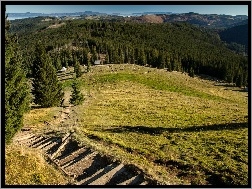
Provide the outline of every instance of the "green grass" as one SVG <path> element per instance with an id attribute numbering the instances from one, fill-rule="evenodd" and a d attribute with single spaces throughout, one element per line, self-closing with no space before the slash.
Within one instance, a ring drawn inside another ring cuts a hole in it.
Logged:
<path id="1" fill-rule="evenodd" d="M 142 84 L 149 87 L 153 89 L 160 90 L 168 91 L 172 92 L 176 92 L 184 95 L 198 97 L 208 99 L 224 100 L 220 97 L 214 96 L 209 94 L 197 91 L 187 86 L 179 85 L 179 83 L 177 83 L 171 80 L 167 80 L 167 78 L 156 77 L 152 74 L 144 75 L 146 74 L 138 75 L 140 74 L 124 73 L 112 73 L 108 74 L 100 75 L 95 78 L 98 83 L 103 83 L 101 84 L 108 83 L 116 83 L 120 81 L 131 81 L 133 82 Z"/>
<path id="2" fill-rule="evenodd" d="M 173 73 L 157 71 L 147 72 L 142 71 L 134 72 L 126 67 L 122 70 L 115 73 L 108 73 L 108 71 L 99 71 L 84 75 L 83 80 L 85 84 L 85 88 L 93 92 L 93 97 L 86 106 L 77 107 L 79 112 L 81 129 L 78 131 L 91 140 L 103 142 L 105 146 L 113 146 L 129 154 L 134 154 L 139 159 L 124 155 L 124 159 L 129 159 L 136 164 L 141 164 L 140 160 L 145 160 L 151 164 L 154 170 L 158 166 L 164 168 L 163 174 L 168 178 L 170 173 L 183 180 L 182 183 L 203 184 L 248 184 L 248 148 L 248 143 L 247 102 L 244 93 L 230 90 L 226 90 L 209 82 L 205 82 L 196 78 L 190 78 L 179 73 Z"/>

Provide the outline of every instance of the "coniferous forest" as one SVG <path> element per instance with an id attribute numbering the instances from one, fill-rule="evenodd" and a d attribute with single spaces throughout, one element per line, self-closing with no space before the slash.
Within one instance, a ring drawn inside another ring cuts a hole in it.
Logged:
<path id="1" fill-rule="evenodd" d="M 236 53 L 228 48 L 226 44 L 221 40 L 218 34 L 208 29 L 199 27 L 186 23 L 164 23 L 160 24 L 150 23 L 140 23 L 117 21 L 74 20 L 60 21 L 55 19 L 46 23 L 42 21 L 43 17 L 39 17 L 33 20 L 31 19 L 24 19 L 22 27 L 17 30 L 20 23 L 13 23 L 12 32 L 19 32 L 19 41 L 24 54 L 28 54 L 33 56 L 27 56 L 25 61 L 27 72 L 31 74 L 31 69 L 34 51 L 34 47 L 39 39 L 45 45 L 46 51 L 57 70 L 64 66 L 74 66 L 76 61 L 83 65 L 87 65 L 90 60 L 92 64 L 101 54 L 104 57 L 103 64 L 109 63 L 120 64 L 126 63 L 142 65 L 148 65 L 152 67 L 165 68 L 169 71 L 193 72 L 196 74 L 204 74 L 216 77 L 231 83 L 235 83 L 239 86 L 247 86 L 248 78 L 248 62 L 247 57 Z M 57 28 L 47 27 L 52 24 L 60 26 Z"/>

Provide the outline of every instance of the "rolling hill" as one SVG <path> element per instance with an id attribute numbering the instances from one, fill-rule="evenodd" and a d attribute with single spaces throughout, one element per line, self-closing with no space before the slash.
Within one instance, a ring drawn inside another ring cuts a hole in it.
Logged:
<path id="1" fill-rule="evenodd" d="M 45 138 L 39 144 L 39 137 L 33 146 L 45 146 L 51 136 L 63 136 L 70 132 L 73 140 L 94 150 L 89 153 L 94 152 L 105 154 L 118 162 L 117 167 L 121 163 L 134 165 L 144 173 L 160 183 L 202 185 L 248 185 L 248 104 L 247 93 L 222 81 L 201 79 L 205 76 L 192 78 L 180 72 L 168 72 L 162 69 L 151 68 L 128 64 L 129 65 L 113 65 L 93 66 L 90 73 L 86 73 L 86 67 L 81 67 L 84 74 L 81 79 L 82 85 L 82 91 L 86 99 L 83 105 L 73 107 L 69 106 L 70 87 L 73 76 L 73 68 L 69 69 L 66 75 L 59 75 L 59 79 L 63 82 L 65 93 L 65 105 L 69 110 L 69 117 L 61 117 L 64 122 L 56 121 L 62 113 L 62 108 L 34 109 L 25 115 L 24 123 L 26 128 L 30 128 L 30 132 L 36 135 L 41 135 Z M 84 179 L 83 183 L 92 183 L 84 180 L 90 176 L 85 176 L 85 166 L 78 162 L 78 166 L 83 168 L 82 172 L 76 170 L 76 182 L 79 182 L 78 178 Z M 66 153 L 67 147 L 62 146 L 62 154 Z M 56 158 L 60 161 L 65 161 L 62 155 Z"/>

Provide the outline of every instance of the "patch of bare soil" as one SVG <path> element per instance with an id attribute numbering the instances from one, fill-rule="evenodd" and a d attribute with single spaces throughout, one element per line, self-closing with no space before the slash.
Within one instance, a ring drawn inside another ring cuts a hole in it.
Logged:
<path id="1" fill-rule="evenodd" d="M 163 23 L 163 20 L 161 16 L 153 15 L 144 15 L 142 18 L 145 22 L 150 23 Z"/>
<path id="2" fill-rule="evenodd" d="M 55 28 L 58 28 L 66 24 L 64 23 L 60 23 L 62 24 L 58 24 L 50 25 L 47 29 L 53 28 L 51 29 Z"/>

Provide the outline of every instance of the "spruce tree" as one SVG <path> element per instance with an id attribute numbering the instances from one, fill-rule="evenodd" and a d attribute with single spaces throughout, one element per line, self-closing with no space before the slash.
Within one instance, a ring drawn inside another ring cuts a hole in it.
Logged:
<path id="1" fill-rule="evenodd" d="M 239 70 L 236 78 L 236 82 L 235 82 L 237 87 L 242 87 L 243 81 L 243 75 L 242 75 L 240 70 Z"/>
<path id="2" fill-rule="evenodd" d="M 194 69 L 191 67 L 189 71 L 189 76 L 194 78 Z"/>
<path id="3" fill-rule="evenodd" d="M 105 60 L 105 64 L 109 64 L 109 62 L 110 62 L 108 53 L 106 53 Z"/>
<path id="4" fill-rule="evenodd" d="M 74 71 L 76 74 L 77 79 L 78 78 L 82 76 L 82 74 L 80 64 L 78 61 L 76 61 L 74 67 Z"/>
<path id="5" fill-rule="evenodd" d="M 80 83 L 78 79 L 77 81 L 76 77 L 72 85 L 72 90 L 73 88 L 72 94 L 70 99 L 70 103 L 74 105 L 78 105 L 82 104 L 83 100 L 84 102 L 84 97 L 80 90 Z"/>
<path id="6" fill-rule="evenodd" d="M 138 57 L 137 55 L 138 59 L 138 65 L 144 66 L 147 62 L 146 59 L 145 53 L 143 48 L 141 48 L 138 52 Z"/>
<path id="7" fill-rule="evenodd" d="M 11 36 L 8 32 L 10 26 L 9 22 L 6 16 L 5 23 L 5 143 L 9 143 L 17 131 L 19 131 L 23 126 L 23 114 L 29 110 L 30 96 L 30 91 L 25 74 L 24 70 L 22 68 L 22 57 L 20 51 L 18 47 L 17 36 Z"/>
<path id="8" fill-rule="evenodd" d="M 53 64 L 56 70 L 60 70 L 62 67 L 61 62 L 57 54 L 53 59 Z"/>
<path id="9" fill-rule="evenodd" d="M 90 72 L 91 70 L 91 64 L 90 59 L 88 59 L 87 66 L 87 72 Z"/>
<path id="10" fill-rule="evenodd" d="M 88 51 L 85 49 L 83 49 L 82 54 L 83 57 L 82 64 L 87 65 L 88 63 L 89 58 L 88 57 Z"/>
<path id="11" fill-rule="evenodd" d="M 49 107 L 56 106 L 60 105 L 61 100 L 62 101 L 64 94 L 62 90 L 62 86 L 59 82 L 57 78 L 56 71 L 48 55 L 46 54 L 45 49 L 40 42 L 36 45 L 35 52 L 35 54 L 33 62 L 33 82 L 32 84 L 33 88 L 32 93 L 34 96 L 34 103 L 40 105 L 42 106 L 40 107 Z"/>

